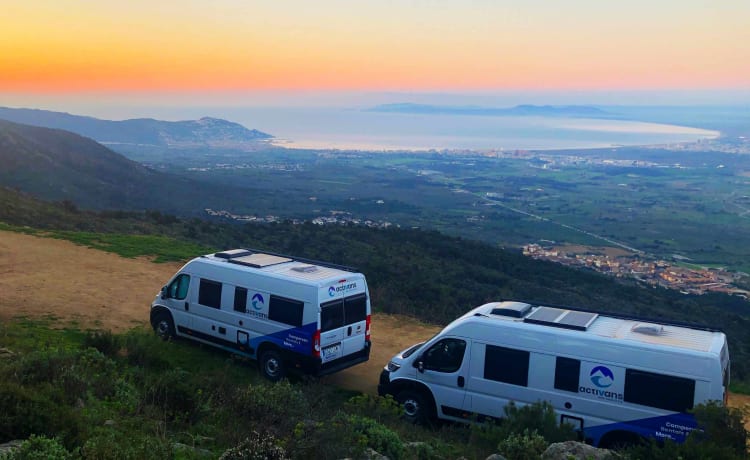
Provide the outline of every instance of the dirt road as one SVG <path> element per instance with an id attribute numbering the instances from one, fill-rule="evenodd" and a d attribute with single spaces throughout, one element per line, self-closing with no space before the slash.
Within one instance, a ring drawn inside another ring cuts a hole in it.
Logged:
<path id="1" fill-rule="evenodd" d="M 150 304 L 158 290 L 178 268 L 181 264 L 156 264 L 144 259 L 126 259 L 117 255 L 87 248 L 65 241 L 0 231 L 0 320 L 21 316 L 58 318 L 61 325 L 76 323 L 79 327 L 110 330 L 120 332 L 138 326 L 147 326 Z M 385 363 L 397 352 L 415 343 L 430 338 L 439 328 L 418 323 L 412 319 L 393 315 L 375 314 L 372 320 L 373 351 L 368 362 L 325 378 L 326 382 L 362 392 L 375 393 L 380 372 Z M 750 404 L 750 396 L 730 394 L 730 404 L 739 408 Z"/>

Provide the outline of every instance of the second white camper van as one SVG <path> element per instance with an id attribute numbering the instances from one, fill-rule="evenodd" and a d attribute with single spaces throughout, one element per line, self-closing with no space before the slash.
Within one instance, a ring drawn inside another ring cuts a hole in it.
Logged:
<path id="1" fill-rule="evenodd" d="M 368 360 L 370 351 L 371 304 L 365 276 L 348 267 L 247 249 L 234 249 L 197 257 L 183 266 L 164 287 L 152 303 L 150 317 L 153 328 L 162 338 L 183 337 L 211 345 L 258 360 L 261 371 L 269 380 L 280 380 L 291 368 L 317 375 L 329 374 Z"/>
<path id="2" fill-rule="evenodd" d="M 641 438 L 670 439 L 680 443 L 697 425 L 689 411 L 696 405 L 713 400 L 726 402 L 730 372 L 730 364 L 726 336 L 719 331 L 668 323 L 658 323 L 567 308 L 506 301 L 479 306 L 451 323 L 435 336 L 396 355 L 382 371 L 378 390 L 381 395 L 391 394 L 403 404 L 405 416 L 415 421 L 433 417 L 461 421 L 477 418 L 502 418 L 507 404 L 525 405 L 541 401 L 551 402 L 562 423 L 569 423 L 590 443 L 605 447 L 632 442 Z"/>

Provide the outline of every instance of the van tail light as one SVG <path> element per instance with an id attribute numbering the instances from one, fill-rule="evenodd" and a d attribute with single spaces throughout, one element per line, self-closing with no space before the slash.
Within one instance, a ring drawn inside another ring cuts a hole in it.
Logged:
<path id="1" fill-rule="evenodd" d="M 366 320 L 366 324 L 365 339 L 366 341 L 370 341 L 371 331 L 371 315 L 367 315 Z"/>
<path id="2" fill-rule="evenodd" d="M 313 336 L 312 345 L 312 356 L 315 358 L 319 358 L 321 349 L 320 344 L 320 331 L 321 330 L 317 329 Z"/>

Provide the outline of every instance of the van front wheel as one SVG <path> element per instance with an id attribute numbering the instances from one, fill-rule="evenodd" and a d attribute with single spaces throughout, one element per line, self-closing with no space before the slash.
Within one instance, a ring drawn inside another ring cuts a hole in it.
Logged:
<path id="1" fill-rule="evenodd" d="M 264 377 L 274 382 L 281 380 L 286 374 L 285 364 L 280 353 L 274 350 L 267 350 L 262 353 L 260 359 L 260 370 Z"/>
<path id="2" fill-rule="evenodd" d="M 406 390 L 399 392 L 396 398 L 403 407 L 403 418 L 410 422 L 422 424 L 427 422 L 430 417 L 430 411 L 428 399 L 420 392 L 412 390 Z"/>
<path id="3" fill-rule="evenodd" d="M 174 325 L 170 315 L 166 313 L 159 313 L 154 320 L 153 326 L 156 333 L 162 340 L 169 340 L 174 338 L 175 334 L 174 329 Z"/>

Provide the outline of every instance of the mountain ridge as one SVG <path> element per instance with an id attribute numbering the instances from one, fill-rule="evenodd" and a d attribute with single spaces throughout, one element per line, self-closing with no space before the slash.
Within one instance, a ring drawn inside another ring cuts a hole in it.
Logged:
<path id="1" fill-rule="evenodd" d="M 200 146 L 217 147 L 236 147 L 273 138 L 270 134 L 253 129 L 249 129 L 238 123 L 211 117 L 203 117 L 197 120 L 167 121 L 150 118 L 139 118 L 117 121 L 100 119 L 94 117 L 37 109 L 0 107 L 0 119 L 33 126 L 70 131 L 106 144 L 133 144 L 162 146 L 179 148 Z"/>

